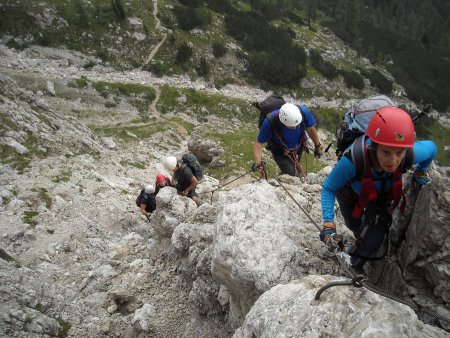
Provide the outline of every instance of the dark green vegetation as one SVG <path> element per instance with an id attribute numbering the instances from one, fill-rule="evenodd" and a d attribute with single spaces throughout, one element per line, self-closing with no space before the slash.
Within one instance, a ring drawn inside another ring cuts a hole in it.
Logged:
<path id="1" fill-rule="evenodd" d="M 380 63 L 384 65 L 392 58 L 393 63 L 388 63 L 387 68 L 406 89 L 409 97 L 417 102 L 422 100 L 429 103 L 433 103 L 435 107 L 441 110 L 449 109 L 450 101 L 450 57 L 450 28 L 448 19 L 450 15 L 450 7 L 447 0 L 402 0 L 390 1 L 368 0 L 364 1 L 350 0 L 320 0 L 313 13 L 314 17 L 321 18 L 344 40 L 358 50 L 360 54 L 368 57 L 373 64 Z"/>
<path id="2" fill-rule="evenodd" d="M 50 209 L 52 205 L 52 199 L 48 192 L 45 188 L 32 188 L 31 191 L 36 192 L 41 200 L 45 205 L 47 209 Z"/>
<path id="3" fill-rule="evenodd" d="M 371 86 L 386 94 L 392 94 L 394 79 L 383 70 L 384 66 L 406 90 L 409 97 L 418 102 L 431 103 L 441 111 L 448 108 L 450 100 L 450 34 L 448 1 L 414 0 L 383 1 L 375 0 L 358 1 L 354 0 L 242 0 L 160 0 L 157 13 L 163 25 L 172 31 L 150 64 L 143 68 L 158 75 L 187 74 L 192 80 L 202 76 L 219 88 L 229 83 L 250 83 L 265 89 L 304 98 L 323 96 L 330 100 L 338 98 L 347 99 L 361 97 L 361 90 L 369 90 L 363 80 L 369 78 Z M 162 36 L 154 27 L 152 1 L 94 0 L 89 2 L 48 0 L 45 5 L 23 0 L 15 1 L 7 0 L 0 9 L 0 34 L 5 33 L 22 38 L 9 40 L 9 45 L 15 48 L 25 48 L 29 42 L 23 37 L 32 34 L 34 43 L 52 46 L 64 45 L 96 56 L 103 61 L 88 62 L 84 67 L 89 70 L 98 62 L 108 62 L 118 69 L 139 67 Z M 173 99 L 183 94 L 181 90 L 166 87 L 157 108 L 163 113 L 181 111 L 206 123 L 209 114 L 227 118 L 235 118 L 252 123 L 251 110 L 242 102 L 228 108 L 229 102 L 222 97 L 200 95 L 194 91 L 183 93 L 189 98 L 185 106 Z M 114 109 L 124 97 L 139 110 L 144 123 L 148 106 L 154 99 L 154 89 L 132 85 L 99 83 L 94 86 L 108 101 L 105 106 Z M 431 118 L 424 127 L 419 127 L 419 138 L 434 138 L 439 146 L 438 162 L 449 165 L 448 152 L 443 150 L 448 141 L 448 131 Z M 367 65 L 346 51 L 334 58 L 326 57 L 335 52 L 332 41 L 321 32 L 326 25 L 373 64 Z M 10 163 L 19 169 L 27 167 L 30 157 L 42 155 L 31 138 L 27 146 L 31 153 L 19 156 L 11 147 L 2 146 L 3 162 Z M 152 129 L 124 130 L 125 126 L 112 126 L 96 131 L 103 135 L 118 135 L 124 139 L 133 139 L 132 133 L 156 132 Z M 343 112 L 328 111 L 324 114 L 312 107 L 321 127 L 334 132 L 336 121 Z M 343 80 L 348 89 L 344 91 L 333 85 L 320 88 L 298 88 L 302 78 L 333 83 Z M 49 7 L 55 19 L 45 27 L 38 27 L 35 17 Z M 70 83 L 74 88 L 85 88 L 89 81 L 83 77 Z M 130 17 L 142 19 L 142 26 L 129 24 Z M 142 41 L 132 38 L 133 33 L 145 33 L 146 39 Z"/>
<path id="4" fill-rule="evenodd" d="M 6 261 L 14 261 L 14 258 L 7 253 L 4 249 L 0 248 L 0 258 Z"/>
<path id="5" fill-rule="evenodd" d="M 59 338 L 64 338 L 68 336 L 69 331 L 71 327 L 71 324 L 68 322 L 60 318 L 56 318 L 61 328 L 61 329 L 58 335 Z"/>
<path id="6" fill-rule="evenodd" d="M 101 82 L 97 82 L 92 85 L 103 97 L 107 98 L 112 95 L 114 101 L 120 101 L 119 95 L 122 95 L 128 98 L 130 103 L 137 109 L 143 117 L 147 112 L 149 104 L 155 99 L 156 95 L 155 90 L 152 88 L 147 86 L 136 84 L 114 83 Z M 112 102 L 109 104 L 109 108 L 114 107 L 116 103 Z"/>
<path id="7" fill-rule="evenodd" d="M 25 48 L 30 43 L 48 46 L 57 46 L 64 45 L 71 49 L 82 51 L 98 57 L 104 62 L 108 61 L 120 68 L 129 68 L 139 66 L 148 55 L 148 46 L 156 42 L 160 37 L 148 34 L 154 30 L 153 10 L 151 1 L 130 0 L 129 1 L 117 0 L 70 1 L 62 0 L 46 0 L 47 6 L 43 6 L 37 1 L 7 1 L 2 2 L 0 10 L 0 34 L 6 34 L 25 37 L 28 33 L 33 37 L 32 41 L 25 39 L 11 39 L 8 43 L 10 47 L 19 48 Z M 37 16 L 44 17 L 43 12 L 50 7 L 49 14 L 55 17 L 54 21 L 38 23 Z M 129 17 L 136 17 L 142 19 L 142 25 L 133 27 L 128 21 Z M 130 33 L 134 32 L 148 35 L 145 40 L 140 41 Z M 86 64 L 86 69 L 94 65 Z"/>
<path id="8" fill-rule="evenodd" d="M 39 215 L 39 212 L 35 211 L 24 211 L 23 216 L 23 221 L 28 224 L 32 227 L 35 227 L 38 223 L 38 221 L 33 218 Z"/>
<path id="9" fill-rule="evenodd" d="M 242 43 L 245 49 L 249 52 L 248 59 L 250 71 L 255 78 L 277 85 L 297 86 L 299 82 L 306 74 L 306 54 L 303 47 L 294 43 L 295 33 L 287 27 L 276 27 L 270 24 L 262 15 L 257 12 L 246 12 L 234 10 L 225 17 L 226 29 L 229 34 Z"/>
<path id="10" fill-rule="evenodd" d="M 248 102 L 223 96 L 218 94 L 209 94 L 191 89 L 184 89 L 167 86 L 161 87 L 161 97 L 157 104 L 157 109 L 163 114 L 171 112 L 175 113 L 180 112 L 196 117 L 200 122 L 208 122 L 208 117 L 212 115 L 229 120 L 235 118 L 243 122 L 254 122 L 256 127 L 257 122 L 257 113 L 255 108 L 250 107 Z M 177 99 L 184 96 L 186 99 L 186 103 L 180 103 Z M 201 108 L 206 108 L 206 111 Z"/>
<path id="11" fill-rule="evenodd" d="M 336 68 L 333 63 L 323 60 L 323 59 L 319 51 L 315 49 L 311 49 L 309 52 L 310 59 L 311 65 L 327 78 L 330 79 L 334 79 L 338 74 L 338 72 Z"/>
<path id="12" fill-rule="evenodd" d="M 439 110 L 446 110 L 450 103 L 450 41 L 450 7 L 446 0 L 404 0 L 394 1 L 364 0 L 319 0 L 315 1 L 297 0 L 262 0 L 222 1 L 166 0 L 160 4 L 158 15 L 165 26 L 174 30 L 154 62 L 146 68 L 160 74 L 188 72 L 192 76 L 210 76 L 217 65 L 213 60 L 204 57 L 207 50 L 217 58 L 225 55 L 224 43 L 237 40 L 246 51 L 233 51 L 234 56 L 248 63 L 247 72 L 239 75 L 256 84 L 267 86 L 295 87 L 308 72 L 305 51 L 312 47 L 297 35 L 299 27 L 307 27 L 313 34 L 320 23 L 327 26 L 374 64 L 387 65 L 390 71 L 405 88 L 412 99 L 431 103 Z M 151 47 L 162 37 L 155 31 L 152 2 L 135 0 L 94 0 L 89 2 L 54 0 L 47 0 L 47 6 L 56 19 L 44 25 L 38 25 L 36 18 L 47 8 L 33 1 L 8 1 L 4 3 L 0 10 L 0 32 L 23 38 L 8 41 L 12 47 L 23 48 L 31 41 L 24 36 L 32 34 L 34 43 L 52 46 L 66 45 L 70 48 L 94 54 L 104 61 L 109 61 L 118 67 L 136 67 L 142 64 Z M 361 88 L 361 83 L 355 74 L 348 73 L 349 69 L 336 73 L 336 65 L 324 60 L 312 63 L 325 77 L 333 78 L 340 73 L 350 88 Z M 382 92 L 389 93 L 392 88 L 389 80 L 380 73 L 358 69 Z M 208 33 L 204 35 L 193 35 L 190 30 L 199 28 Z M 145 34 L 147 39 L 139 41 L 133 36 L 133 32 Z M 139 18 L 143 24 L 133 25 L 127 20 L 133 17 Z M 193 44 L 191 56 L 185 46 L 188 41 Z M 218 84 L 226 79 L 222 76 L 217 79 Z M 217 24 L 216 19 L 220 20 L 222 25 Z M 179 52 L 173 53 L 174 47 Z"/>
<path id="13" fill-rule="evenodd" d="M 25 141 L 21 144 L 28 149 L 28 153 L 22 154 L 18 153 L 13 147 L 0 143 L 1 163 L 9 165 L 14 168 L 18 170 L 19 173 L 23 173 L 26 168 L 28 168 L 33 158 L 41 158 L 46 155 L 39 149 L 39 145 L 40 141 L 30 132 L 26 136 Z M 8 131 L 13 130 L 19 130 L 19 128 L 14 121 L 9 118 L 7 114 L 0 112 L 0 134 L 5 135 Z"/>

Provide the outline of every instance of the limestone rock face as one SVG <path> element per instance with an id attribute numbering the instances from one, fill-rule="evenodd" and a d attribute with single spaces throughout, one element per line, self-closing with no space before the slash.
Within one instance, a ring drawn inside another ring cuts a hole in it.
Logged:
<path id="1" fill-rule="evenodd" d="M 405 180 L 405 191 L 407 191 L 407 207 L 404 213 L 396 212 L 390 233 L 391 245 L 391 259 L 378 262 L 373 266 L 371 279 L 378 281 L 380 287 L 394 291 L 404 297 L 410 297 L 417 303 L 430 309 L 443 317 L 450 318 L 450 295 L 448 289 L 450 278 L 450 272 L 448 268 L 450 264 L 449 242 L 450 230 L 447 225 L 450 213 L 450 192 L 445 187 L 449 186 L 450 180 L 444 177 L 440 177 L 436 172 L 432 172 L 433 181 L 418 192 L 410 188 L 409 179 Z M 443 322 L 439 324 L 448 329 L 450 328 L 449 324 Z M 427 321 L 426 317 L 420 318 Z"/>
<path id="2" fill-rule="evenodd" d="M 398 221 L 394 226 L 394 244 L 393 264 L 384 263 L 383 270 L 377 269 L 385 285 L 397 275 L 397 288 L 410 297 L 416 302 L 431 309 L 443 317 L 450 318 L 450 295 L 448 286 L 450 279 L 450 246 L 448 221 L 450 213 L 450 193 L 447 188 L 450 184 L 450 180 L 445 176 L 440 177 L 436 171 L 432 172 L 433 181 L 419 191 L 408 189 L 408 199 L 409 203 L 406 215 L 399 217 Z M 450 324 L 442 322 L 439 323 L 449 331 Z M 427 321 L 426 317 L 420 318 Z"/>
<path id="3" fill-rule="evenodd" d="M 224 152 L 223 148 L 222 148 L 214 141 L 207 139 L 202 138 L 198 133 L 194 132 L 190 137 L 188 141 L 188 148 L 197 158 L 201 162 L 208 163 L 221 156 Z"/>
<path id="4" fill-rule="evenodd" d="M 300 280 L 291 282 L 285 285 L 279 284 L 263 294 L 256 302 L 247 315 L 242 326 L 234 332 L 233 338 L 268 337 L 383 337 L 442 337 L 446 336 L 445 331 L 421 322 L 410 308 L 397 302 L 389 301 L 382 297 L 363 288 L 345 287 L 341 286 L 328 289 L 321 296 L 319 301 L 314 300 L 315 293 L 322 286 L 335 278 L 330 276 L 319 276 L 311 275 Z"/>
<path id="5" fill-rule="evenodd" d="M 215 234 L 213 246 L 211 271 L 214 279 L 227 288 L 231 295 L 230 316 L 236 323 L 240 323 L 245 315 L 259 296 L 273 286 L 279 283 L 285 283 L 302 275 L 303 271 L 299 260 L 309 261 L 309 255 L 300 244 L 293 239 L 289 234 L 306 232 L 314 228 L 302 229 L 303 219 L 298 215 L 291 214 L 287 205 L 282 202 L 276 193 L 276 189 L 266 182 L 254 185 L 246 185 L 219 196 L 219 207 L 217 219 L 215 226 Z"/>
<path id="6" fill-rule="evenodd" d="M 3 89 L 0 93 L 0 109 L 3 113 L 2 134 L 0 137 L 0 144 L 4 144 L 12 148 L 19 154 L 24 155 L 28 153 L 32 150 L 36 153 L 45 154 L 52 153 L 69 153 L 68 148 L 73 155 L 73 153 L 101 151 L 103 147 L 89 128 L 75 120 L 61 115 L 45 102 L 39 99 L 37 95 L 20 87 L 17 83 L 7 76 L 0 74 L 0 85 Z M 54 88 L 53 83 L 49 81 L 49 90 Z"/>
<path id="7" fill-rule="evenodd" d="M 400 264 L 404 272 L 405 282 L 411 285 L 415 288 L 420 289 L 425 285 L 431 288 L 435 296 L 446 304 L 450 306 L 450 292 L 449 287 L 450 273 L 450 228 L 448 225 L 448 215 L 450 215 L 450 191 L 441 189 L 442 186 L 450 187 L 450 180 L 446 179 L 438 179 L 431 184 L 423 188 L 420 193 L 415 204 L 414 212 L 405 235 L 405 240 L 400 247 L 399 253 L 400 259 Z"/>
<path id="8" fill-rule="evenodd" d="M 186 219 L 186 214 L 193 212 L 196 208 L 196 204 L 192 199 L 178 195 L 177 196 L 176 189 L 168 187 L 161 190 L 157 196 L 157 208 L 153 213 L 151 217 L 151 221 L 155 231 L 161 236 L 166 237 L 171 237 L 174 230 L 178 225 Z"/>

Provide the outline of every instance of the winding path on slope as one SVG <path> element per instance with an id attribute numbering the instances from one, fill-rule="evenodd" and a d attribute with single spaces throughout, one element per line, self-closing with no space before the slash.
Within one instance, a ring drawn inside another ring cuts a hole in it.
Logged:
<path id="1" fill-rule="evenodd" d="M 150 53 L 148 57 L 145 61 L 139 68 L 140 69 L 141 69 L 151 61 L 165 41 L 167 37 L 167 34 L 163 32 L 161 41 L 156 45 Z M 161 26 L 159 18 L 157 16 L 158 11 L 157 6 L 158 2 L 157 0 L 153 0 L 153 14 L 155 21 L 155 30 L 160 30 Z"/>

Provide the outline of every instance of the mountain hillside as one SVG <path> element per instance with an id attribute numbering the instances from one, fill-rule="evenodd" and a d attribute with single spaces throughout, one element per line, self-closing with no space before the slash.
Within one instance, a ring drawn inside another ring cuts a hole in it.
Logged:
<path id="1" fill-rule="evenodd" d="M 347 108 L 350 100 L 382 92 L 392 96 L 415 116 L 424 105 L 408 101 L 407 91 L 389 72 L 389 62 L 373 62 L 348 46 L 329 28 L 319 25 L 328 22 L 321 19 L 322 7 L 305 9 L 301 2 L 287 2 L 277 9 L 261 6 L 260 1 L 230 3 L 226 1 L 209 1 L 205 3 L 188 0 L 168 0 L 143 3 L 138 1 L 86 2 L 52 0 L 47 2 L 6 1 L 0 9 L 2 39 L 7 46 L 20 50 L 31 44 L 56 47 L 63 46 L 89 56 L 79 65 L 87 71 L 81 73 L 95 81 L 95 72 L 89 76 L 89 71 L 111 66 L 118 71 L 132 71 L 131 76 L 123 74 L 110 81 L 129 82 L 150 85 L 152 80 L 140 73 L 139 78 L 133 79 L 136 70 L 143 70 L 158 77 L 181 76 L 188 82 L 199 82 L 209 91 L 213 92 L 231 85 L 259 87 L 265 91 L 270 90 L 307 103 L 318 119 L 319 126 L 333 133 L 341 115 Z M 442 165 L 450 165 L 448 110 L 440 109 L 421 120 L 418 126 L 419 138 L 434 138 L 439 146 L 438 162 Z M 237 95 L 248 103 L 264 97 L 245 90 Z M 168 111 L 167 102 L 161 102 L 163 113 Z M 86 82 L 81 79 L 75 85 L 82 86 Z M 310 16 L 310 10 L 317 14 Z M 70 69 L 70 59 L 66 65 Z"/>

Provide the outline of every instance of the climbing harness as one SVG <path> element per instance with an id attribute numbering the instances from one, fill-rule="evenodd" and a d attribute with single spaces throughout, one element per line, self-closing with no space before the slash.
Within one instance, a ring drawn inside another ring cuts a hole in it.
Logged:
<path id="1" fill-rule="evenodd" d="M 273 152 L 276 152 L 285 156 L 293 163 L 294 169 L 294 176 L 297 176 L 297 173 L 300 173 L 300 177 L 305 177 L 306 175 L 299 161 L 300 159 L 299 154 L 301 154 L 303 150 L 307 149 L 307 142 L 306 127 L 302 121 L 299 126 L 302 135 L 299 139 L 298 143 L 294 148 L 289 148 L 285 142 L 280 129 L 279 130 L 280 120 L 276 121 L 274 116 L 268 114 L 267 117 L 269 121 L 273 135 L 274 135 L 278 142 L 270 141 L 267 148 Z M 303 111 L 300 109 L 300 110 L 303 117 Z M 303 118 L 303 122 L 305 120 L 304 116 Z"/>
<path id="2" fill-rule="evenodd" d="M 266 181 L 268 178 L 266 169 L 266 165 L 265 161 L 262 161 L 261 164 L 262 169 L 261 172 L 261 176 L 260 180 L 264 178 Z"/>
<path id="3" fill-rule="evenodd" d="M 339 247 L 338 242 L 334 238 L 337 234 L 331 234 L 327 242 L 327 246 L 329 241 L 334 244 L 334 252 L 338 262 L 346 274 L 349 278 L 339 281 L 333 281 L 326 284 L 317 291 L 315 296 L 315 300 L 319 300 L 322 293 L 329 288 L 335 286 L 353 286 L 359 288 L 365 287 L 367 289 L 382 296 L 406 305 L 413 309 L 417 314 L 424 313 L 436 319 L 444 322 L 450 325 L 450 320 L 423 306 L 418 305 L 412 300 L 406 300 L 381 289 L 368 282 L 368 276 L 359 273 L 351 268 L 350 255 L 345 252 Z M 275 180 L 283 189 L 294 202 L 304 213 L 315 227 L 321 232 L 321 229 L 308 213 L 294 198 L 279 180 L 276 177 Z"/>
<path id="4" fill-rule="evenodd" d="M 294 174 L 296 176 L 297 176 L 297 172 L 300 173 L 300 177 L 305 177 L 306 175 L 306 173 L 304 171 L 302 166 L 299 161 L 300 159 L 298 153 L 295 149 L 293 150 L 289 149 L 285 149 L 283 155 L 287 157 L 293 164 L 295 169 Z"/>

